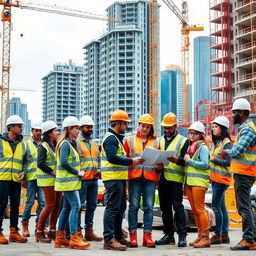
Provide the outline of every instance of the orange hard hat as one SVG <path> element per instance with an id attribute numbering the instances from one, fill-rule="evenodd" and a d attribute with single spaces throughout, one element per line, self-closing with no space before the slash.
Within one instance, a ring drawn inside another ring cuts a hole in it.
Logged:
<path id="1" fill-rule="evenodd" d="M 154 120 L 152 116 L 149 114 L 144 114 L 140 116 L 138 122 L 141 123 L 153 125 L 154 124 Z"/>
<path id="2" fill-rule="evenodd" d="M 131 122 L 131 120 L 129 120 L 129 117 L 127 113 L 123 110 L 117 110 L 113 112 L 112 112 L 111 116 L 109 120 L 110 121 L 122 121 Z"/>
<path id="3" fill-rule="evenodd" d="M 178 123 L 177 118 L 175 114 L 171 112 L 170 112 L 166 114 L 165 115 L 161 123 L 161 126 L 165 126 L 170 127 Z"/>

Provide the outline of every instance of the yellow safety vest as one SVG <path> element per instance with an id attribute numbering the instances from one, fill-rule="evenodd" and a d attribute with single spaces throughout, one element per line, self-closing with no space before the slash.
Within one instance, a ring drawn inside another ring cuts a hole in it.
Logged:
<path id="1" fill-rule="evenodd" d="M 118 165 L 110 163 L 107 159 L 105 150 L 103 145 L 105 140 L 110 136 L 114 136 L 117 139 L 118 143 L 118 149 L 116 153 L 116 155 L 121 156 L 125 156 L 125 152 L 123 146 L 116 136 L 112 133 L 108 132 L 104 137 L 102 143 L 102 147 L 101 156 L 102 154 L 101 161 L 101 173 L 102 179 L 103 181 L 108 180 L 127 180 L 128 178 L 128 167 L 126 166 Z"/>
<path id="2" fill-rule="evenodd" d="M 168 166 L 164 166 L 164 176 L 166 180 L 180 183 L 184 183 L 185 171 L 185 167 L 177 165 L 177 164 L 170 162 Z M 176 156 L 179 157 L 181 153 L 181 149 L 184 145 L 187 139 L 181 135 L 179 134 L 177 134 L 166 150 L 167 151 L 174 151 L 176 152 Z M 160 150 L 165 150 L 165 139 L 166 138 L 162 137 L 159 143 L 160 143 Z"/>
<path id="3" fill-rule="evenodd" d="M 68 143 L 70 148 L 70 152 L 68 156 L 67 162 L 75 169 L 79 172 L 81 170 L 79 154 L 67 140 L 64 140 L 60 145 L 59 151 L 57 153 L 57 167 L 55 185 L 55 191 L 73 191 L 80 190 L 81 188 L 81 181 L 80 177 L 69 172 L 61 166 L 60 159 L 60 149 L 63 144 L 64 143 Z"/>
<path id="4" fill-rule="evenodd" d="M 208 170 L 203 170 L 195 168 L 191 166 L 187 166 L 186 169 L 186 184 L 190 186 L 195 186 L 204 187 L 208 188 L 209 184 L 210 172 L 209 168 Z M 200 160 L 200 151 L 203 145 L 205 145 L 205 143 L 201 143 L 195 154 L 190 158 L 196 161 Z"/>
<path id="5" fill-rule="evenodd" d="M 14 180 L 12 181 L 18 182 L 18 178 L 23 169 L 23 164 L 26 150 L 26 146 L 24 142 L 21 142 L 17 143 L 16 148 L 14 153 L 12 149 L 9 142 L 3 139 L 0 139 L 0 180 L 9 181 Z"/>
<path id="6" fill-rule="evenodd" d="M 27 172 L 25 177 L 26 179 L 26 181 L 36 180 L 37 178 L 36 172 L 37 170 L 37 148 L 34 144 L 32 140 L 28 140 L 27 142 L 26 140 L 27 158 Z"/>
<path id="7" fill-rule="evenodd" d="M 51 174 L 49 174 L 43 171 L 39 168 L 37 168 L 37 185 L 41 187 L 52 186 L 56 185 L 55 184 L 55 176 Z M 47 142 L 44 142 L 40 145 L 45 148 L 47 152 L 45 163 L 48 167 L 50 167 L 54 172 L 56 169 L 56 159 L 54 151 L 52 149 Z"/>

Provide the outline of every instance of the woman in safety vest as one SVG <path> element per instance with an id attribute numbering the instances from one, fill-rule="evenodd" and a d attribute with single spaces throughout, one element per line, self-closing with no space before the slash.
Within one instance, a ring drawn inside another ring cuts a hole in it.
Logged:
<path id="1" fill-rule="evenodd" d="M 45 200 L 45 207 L 41 212 L 39 218 L 38 224 L 36 230 L 36 242 L 50 243 L 53 238 L 54 241 L 56 234 L 56 225 L 60 208 L 62 193 L 54 191 L 56 168 L 55 148 L 56 142 L 58 136 L 56 123 L 52 121 L 47 121 L 42 124 L 42 131 L 43 137 L 42 142 L 38 149 L 37 170 L 37 185 L 43 189 Z M 49 231 L 48 238 L 44 234 L 45 223 L 50 215 Z"/>
<path id="2" fill-rule="evenodd" d="M 224 159 L 220 156 L 223 149 L 232 149 L 231 140 L 228 130 L 230 125 L 229 120 L 224 116 L 218 116 L 213 120 L 212 125 L 212 140 L 214 145 L 211 149 L 210 158 L 210 179 L 212 182 L 212 206 L 215 213 L 216 221 L 215 233 L 210 240 L 211 244 L 220 244 L 222 243 L 229 244 L 230 240 L 228 234 L 228 214 L 226 209 L 225 200 L 225 192 L 228 187 L 230 183 L 231 178 L 230 165 L 230 157 L 228 156 Z"/>
<path id="3" fill-rule="evenodd" d="M 129 167 L 129 172 L 128 176 L 129 180 L 129 206 L 128 217 L 130 237 L 130 247 L 138 247 L 137 236 L 137 222 L 138 218 L 137 214 L 140 207 L 141 195 L 142 197 L 142 202 L 144 214 L 144 227 L 143 246 L 154 248 L 156 243 L 152 239 L 152 235 L 153 209 L 155 197 L 155 190 L 158 179 L 158 174 L 156 170 L 151 167 L 140 165 Z M 138 121 L 139 125 L 137 133 L 135 136 L 129 136 L 124 144 L 124 148 L 126 152 L 128 157 L 137 157 L 141 155 L 145 147 L 157 148 L 157 143 L 154 136 L 154 132 L 153 125 L 154 121 L 152 116 L 149 114 L 141 115 Z"/>
<path id="4" fill-rule="evenodd" d="M 83 177 L 85 173 L 84 171 L 81 171 L 79 154 L 77 151 L 76 139 L 77 139 L 79 132 L 79 122 L 77 118 L 72 116 L 64 118 L 62 125 L 63 129 L 64 129 L 58 141 L 56 148 L 57 162 L 57 166 L 55 186 L 55 190 L 64 192 L 63 196 L 62 209 L 59 217 L 58 228 L 54 247 L 57 248 L 64 246 L 73 249 L 84 249 L 89 248 L 90 244 L 82 240 L 77 229 L 79 215 L 81 206 L 79 194 L 79 190 L 81 189 L 81 177 Z M 64 238 L 64 231 L 68 220 L 70 232 L 70 242 Z"/>
<path id="5" fill-rule="evenodd" d="M 192 210 L 192 211 L 198 231 L 198 238 L 194 241 L 188 244 L 197 248 L 210 247 L 209 230 L 209 222 L 207 213 L 204 207 L 205 194 L 208 188 L 209 184 L 209 178 L 210 174 L 209 167 L 209 151 L 206 145 L 204 136 L 205 132 L 205 126 L 200 122 L 195 122 L 191 124 L 188 130 L 188 135 L 189 145 L 187 153 L 184 157 L 184 159 L 187 165 L 186 168 L 186 180 L 185 182 L 186 186 L 185 191 L 188 197 Z"/>

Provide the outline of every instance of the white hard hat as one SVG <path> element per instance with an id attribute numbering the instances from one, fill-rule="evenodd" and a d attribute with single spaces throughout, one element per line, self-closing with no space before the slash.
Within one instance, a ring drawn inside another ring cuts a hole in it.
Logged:
<path id="1" fill-rule="evenodd" d="M 20 116 L 16 115 L 13 115 L 9 117 L 6 122 L 6 127 L 10 125 L 18 124 L 22 124 L 23 125 L 24 123 L 22 119 L 21 120 Z"/>
<path id="2" fill-rule="evenodd" d="M 95 125 L 95 124 L 91 116 L 87 115 L 86 115 L 82 117 L 81 116 L 80 123 L 81 126 L 86 125 Z"/>
<path id="3" fill-rule="evenodd" d="M 67 127 L 78 126 L 80 126 L 80 122 L 79 121 L 76 117 L 72 116 L 69 116 L 65 118 L 62 123 L 62 127 L 63 129 Z"/>
<path id="4" fill-rule="evenodd" d="M 57 128 L 57 124 L 53 121 L 49 120 L 49 121 L 44 122 L 41 127 L 42 133 L 44 133 L 52 129 Z"/>
<path id="5" fill-rule="evenodd" d="M 194 130 L 198 131 L 202 133 L 205 133 L 205 126 L 199 121 L 195 121 L 197 122 L 193 122 L 188 129 L 189 130 Z"/>
<path id="6" fill-rule="evenodd" d="M 240 99 L 235 100 L 233 104 L 232 110 L 246 110 L 251 111 L 251 107 L 249 101 L 247 99 L 243 98 L 238 98 Z"/>
<path id="7" fill-rule="evenodd" d="M 213 123 L 215 123 L 223 126 L 227 128 L 231 127 L 230 126 L 230 123 L 227 117 L 223 116 L 219 116 L 215 118 L 212 122 Z"/>
<path id="8" fill-rule="evenodd" d="M 31 128 L 36 129 L 40 129 L 41 131 L 42 126 L 42 122 L 40 121 L 33 121 L 31 124 Z"/>

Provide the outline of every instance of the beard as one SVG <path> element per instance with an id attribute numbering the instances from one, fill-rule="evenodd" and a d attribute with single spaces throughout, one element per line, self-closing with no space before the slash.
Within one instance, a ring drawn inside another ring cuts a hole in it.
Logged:
<path id="1" fill-rule="evenodd" d="M 86 137 L 90 137 L 93 132 L 89 131 L 90 132 L 83 132 L 83 135 Z"/>
<path id="2" fill-rule="evenodd" d="M 241 119 L 240 118 L 239 113 L 238 113 L 234 115 L 233 118 L 233 124 L 237 124 L 240 123 Z"/>

